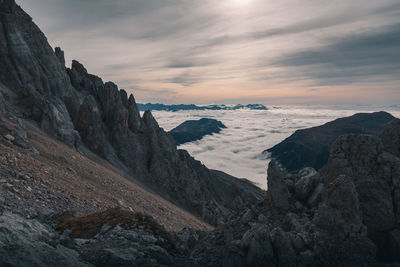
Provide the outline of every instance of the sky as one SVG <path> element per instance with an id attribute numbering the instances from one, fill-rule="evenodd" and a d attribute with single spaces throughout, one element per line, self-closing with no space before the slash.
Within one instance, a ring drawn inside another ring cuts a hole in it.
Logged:
<path id="1" fill-rule="evenodd" d="M 222 103 L 227 104 L 247 103 L 278 104 L 395 104 L 400 102 L 400 0 L 367 1 L 363 0 L 285 0 L 276 1 L 258 0 L 69 0 L 16 0 L 42 30 L 53 47 L 60 46 L 65 52 L 68 66 L 73 58 L 85 65 L 89 72 L 102 77 L 104 81 L 112 81 L 136 96 L 137 102 L 157 102 L 169 104 L 187 103 L 204 104 Z"/>

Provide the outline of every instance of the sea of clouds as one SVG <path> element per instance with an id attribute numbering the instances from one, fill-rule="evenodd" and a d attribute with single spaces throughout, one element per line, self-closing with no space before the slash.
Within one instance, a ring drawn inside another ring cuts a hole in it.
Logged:
<path id="1" fill-rule="evenodd" d="M 337 118 L 348 116 L 361 112 L 370 112 L 384 110 L 390 113 L 396 117 L 400 117 L 400 106 L 382 107 L 354 107 L 350 108 L 338 107 L 323 107 L 309 106 L 305 107 L 283 106 L 281 107 L 272 107 L 267 111 L 247 110 L 225 111 L 180 111 L 176 112 L 158 111 L 153 111 L 154 116 L 162 127 L 168 131 L 187 120 L 197 120 L 201 118 L 211 118 L 219 120 L 228 127 L 219 133 L 204 137 L 202 140 L 185 144 L 178 148 L 187 150 L 193 156 L 211 169 L 220 170 L 239 178 L 246 178 L 262 188 L 267 190 L 267 167 L 270 160 L 261 152 L 279 143 L 299 129 L 307 128 L 320 125 Z"/>

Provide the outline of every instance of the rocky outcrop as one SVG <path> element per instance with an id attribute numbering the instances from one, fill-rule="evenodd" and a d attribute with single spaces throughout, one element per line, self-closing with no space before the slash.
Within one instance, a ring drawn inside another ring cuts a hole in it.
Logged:
<path id="1" fill-rule="evenodd" d="M 351 177 L 357 190 L 363 221 L 368 230 L 368 236 L 374 241 L 378 248 L 378 254 L 381 259 L 386 260 L 392 259 L 396 255 L 388 255 L 387 251 L 390 251 L 387 240 L 391 231 L 400 228 L 399 221 L 400 215 L 399 210 L 400 204 L 398 196 L 400 188 L 400 158 L 386 151 L 384 147 L 389 147 L 391 151 L 396 151 L 397 147 L 387 146 L 383 145 L 382 140 L 386 140 L 388 134 L 396 123 L 395 121 L 384 128 L 383 135 L 385 138 L 381 140 L 379 137 L 364 135 L 347 135 L 340 138 L 336 141 L 332 147 L 332 152 L 328 165 L 322 170 L 328 181 L 338 174 L 344 174 Z M 392 138 L 390 143 L 396 139 Z M 398 133 L 393 132 L 396 136 Z"/>
<path id="2" fill-rule="evenodd" d="M 19 109 L 22 117 L 36 121 L 38 126 L 48 134 L 74 148 L 85 150 L 84 146 L 110 162 L 164 197 L 215 225 L 225 220 L 236 212 L 231 207 L 231 202 L 238 197 L 245 203 L 263 197 L 263 191 L 247 181 L 243 181 L 218 172 L 211 171 L 184 151 L 178 151 L 173 138 L 160 127 L 149 111 L 141 117 L 133 95 L 128 96 L 126 90 L 121 90 L 112 82 L 103 82 L 99 77 L 89 74 L 83 65 L 74 60 L 70 69 L 65 68 L 64 52 L 59 48 L 52 50 L 43 34 L 28 15 L 12 0 L 0 2 L 0 45 L 1 49 L 0 62 L 0 85 L 13 95 L 10 99 L 13 106 Z M 222 193 L 213 186 L 229 188 Z M 7 91 L 1 88 L 1 92 Z M 3 96 L 0 101 L 4 102 Z"/>
<path id="3" fill-rule="evenodd" d="M 350 117 L 342 118 L 336 120 L 317 127 L 296 131 L 294 134 L 277 145 L 263 152 L 268 154 L 288 170 L 295 173 L 305 167 L 312 167 L 317 170 L 323 167 L 328 161 L 331 146 L 338 137 L 345 134 L 367 134 L 379 136 L 383 126 L 395 118 L 387 112 L 376 112 L 374 113 L 364 113 L 356 114 Z"/>
<path id="4" fill-rule="evenodd" d="M 0 52 L 0 81 L 14 93 L 15 97 L 14 102 L 24 109 L 25 115 L 38 121 L 46 132 L 71 146 L 73 146 L 79 142 L 79 138 L 74 129 L 66 104 L 67 100 L 76 98 L 75 94 L 65 70 L 65 67 L 49 45 L 46 38 L 40 30 L 32 21 L 31 17 L 24 12 L 13 0 L 8 0 L 0 3 Z M 61 52 L 57 53 L 60 57 Z"/>
<path id="5" fill-rule="evenodd" d="M 227 127 L 223 123 L 217 120 L 211 119 L 203 118 L 199 120 L 194 120 L 186 121 L 170 131 L 170 133 L 174 139 L 177 145 L 179 145 L 190 142 L 196 141 L 201 139 L 207 135 L 211 135 L 215 133 L 219 133 L 222 129 Z"/>
<path id="6" fill-rule="evenodd" d="M 400 119 L 395 119 L 386 125 L 382 131 L 381 135 L 381 139 L 384 146 L 384 150 L 398 157 L 400 157 Z"/>
<path id="7" fill-rule="evenodd" d="M 248 182 L 237 179 L 218 172 L 211 171 L 199 162 L 195 160 L 185 151 L 178 150 L 172 137 L 162 129 L 149 111 L 145 112 L 142 119 L 133 96 L 127 97 L 125 90 L 119 90 L 114 83 L 104 83 L 96 76 L 88 74 L 85 68 L 75 60 L 68 72 L 72 83 L 78 92 L 86 96 L 76 116 L 73 116 L 74 123 L 81 136 L 84 143 L 93 151 L 117 165 L 123 165 L 138 179 L 172 201 L 198 215 L 213 224 L 219 224 L 220 220 L 232 215 L 228 206 L 234 198 L 238 196 L 245 201 L 264 197 L 262 191 Z M 221 185 L 229 188 L 224 193 L 216 192 Z"/>
<path id="8" fill-rule="evenodd" d="M 0 265 L 5 266 L 90 266 L 81 260 L 78 252 L 63 245 L 57 233 L 49 226 L 35 219 L 27 219 L 9 212 L 6 212 L 0 216 Z"/>

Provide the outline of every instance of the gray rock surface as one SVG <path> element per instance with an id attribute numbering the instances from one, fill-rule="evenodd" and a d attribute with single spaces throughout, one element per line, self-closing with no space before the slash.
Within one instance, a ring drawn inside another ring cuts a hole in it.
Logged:
<path id="1" fill-rule="evenodd" d="M 0 46 L 1 50 L 0 63 L 0 80 L 7 87 L 17 96 L 16 102 L 24 109 L 25 114 L 39 122 L 48 133 L 72 146 L 74 145 L 77 137 L 64 101 L 76 97 L 65 70 L 65 66 L 61 62 L 49 45 L 46 38 L 40 30 L 32 21 L 31 17 L 24 12 L 13 0 L 9 0 L 1 2 L 0 17 Z"/>
<path id="2" fill-rule="evenodd" d="M 82 261 L 77 251 L 68 248 L 60 244 L 60 240 L 57 233 L 47 225 L 33 219 L 27 219 L 9 212 L 6 212 L 0 216 L 0 266 L 63 266 L 91 266 Z"/>
<path id="3" fill-rule="evenodd" d="M 385 151 L 389 152 L 398 157 L 400 157 L 400 119 L 395 119 L 389 123 L 385 126 L 381 133 L 381 139 L 384 146 Z"/>

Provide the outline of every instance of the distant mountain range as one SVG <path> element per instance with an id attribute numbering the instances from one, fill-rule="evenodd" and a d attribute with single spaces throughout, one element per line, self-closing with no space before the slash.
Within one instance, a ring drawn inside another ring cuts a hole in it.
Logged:
<path id="1" fill-rule="evenodd" d="M 237 110 L 241 109 L 258 110 L 267 110 L 269 109 L 265 106 L 261 104 L 252 104 L 244 105 L 240 104 L 236 105 L 212 105 L 200 106 L 192 104 L 187 104 L 169 105 L 161 104 L 157 103 L 157 104 L 148 103 L 146 104 L 137 104 L 138 107 L 140 111 L 152 110 L 161 111 L 168 111 L 191 110 Z"/>

